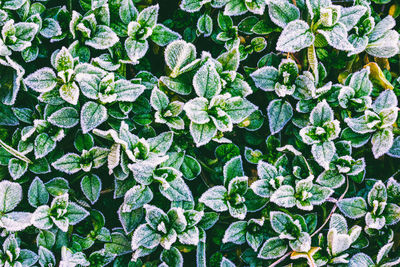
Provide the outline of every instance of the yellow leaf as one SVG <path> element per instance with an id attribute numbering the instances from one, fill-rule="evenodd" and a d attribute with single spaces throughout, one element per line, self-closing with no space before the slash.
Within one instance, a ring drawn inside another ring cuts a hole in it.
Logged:
<path id="1" fill-rule="evenodd" d="M 313 255 L 321 249 L 320 247 L 311 247 L 311 249 L 307 252 L 297 252 L 293 251 L 291 254 L 291 259 L 306 258 L 308 262 L 309 266 L 314 267 L 316 267 L 317 266 L 313 258 Z"/>
<path id="2" fill-rule="evenodd" d="M 370 62 L 364 66 L 364 68 L 369 67 L 370 69 L 370 78 L 373 84 L 385 89 L 393 89 L 393 87 L 390 82 L 386 79 L 381 69 L 378 64 L 374 62 Z"/>

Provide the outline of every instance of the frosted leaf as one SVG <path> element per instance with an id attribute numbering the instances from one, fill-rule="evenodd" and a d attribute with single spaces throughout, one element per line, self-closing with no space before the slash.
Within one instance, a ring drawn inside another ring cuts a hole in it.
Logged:
<path id="1" fill-rule="evenodd" d="M 97 25 L 95 33 L 94 33 L 93 37 L 88 40 L 85 41 L 85 44 L 99 50 L 106 49 L 111 47 L 119 41 L 119 37 L 117 35 L 112 29 L 107 26 L 103 25 Z"/>
<path id="2" fill-rule="evenodd" d="M 96 175 L 92 174 L 90 174 L 83 177 L 80 184 L 81 188 L 82 191 L 88 200 L 93 204 L 97 201 L 100 195 L 100 193 L 102 185 L 100 178 Z"/>
<path id="3" fill-rule="evenodd" d="M 75 108 L 69 107 L 65 107 L 63 108 L 58 110 L 53 113 L 49 116 L 47 120 L 52 124 L 58 127 L 65 128 L 71 128 L 78 124 L 79 120 L 79 115 Z"/>
<path id="4" fill-rule="evenodd" d="M 276 0 L 271 0 L 268 4 L 268 9 L 269 15 L 272 21 L 277 25 L 282 28 L 286 28 L 284 27 L 290 22 L 296 20 L 300 18 L 300 12 L 298 8 L 293 4 L 286 0 L 282 1 Z"/>
<path id="5" fill-rule="evenodd" d="M 289 22 L 282 32 L 277 42 L 276 48 L 278 51 L 294 53 L 299 51 L 313 44 L 315 38 L 313 34 L 310 30 L 309 25 L 305 22 L 301 20 L 297 20 Z"/>
<path id="6" fill-rule="evenodd" d="M 338 207 L 343 214 L 347 217 L 352 219 L 356 219 L 364 216 L 367 212 L 367 204 L 366 202 L 363 198 L 359 197 L 354 197 L 352 198 L 346 198 L 341 200 L 337 202 Z"/>
<path id="7" fill-rule="evenodd" d="M 40 229 L 49 229 L 53 226 L 53 222 L 51 221 L 49 213 L 50 213 L 50 209 L 49 206 L 45 205 L 38 207 L 32 215 L 31 219 L 31 223 L 36 227 Z"/>
<path id="8" fill-rule="evenodd" d="M 141 59 L 146 53 L 148 49 L 148 41 L 146 40 L 134 40 L 134 39 L 130 37 L 125 40 L 125 49 L 129 58 L 133 63 L 133 64 L 137 64 L 139 59 Z"/>
<path id="9" fill-rule="evenodd" d="M 153 194 L 151 190 L 148 186 L 140 185 L 136 185 L 126 192 L 124 197 L 124 201 L 122 205 L 122 211 L 125 212 L 129 212 L 133 210 L 137 209 L 150 202 L 153 198 Z"/>
<path id="10" fill-rule="evenodd" d="M 372 149 L 373 154 L 376 159 L 380 157 L 389 151 L 393 145 L 394 137 L 392 130 L 387 128 L 382 130 L 375 133 L 374 134 L 371 139 Z"/>
<path id="11" fill-rule="evenodd" d="M 68 174 L 72 174 L 78 172 L 81 168 L 81 159 L 79 155 L 72 153 L 68 153 L 63 156 L 51 164 L 57 170 L 64 172 Z"/>
<path id="12" fill-rule="evenodd" d="M 288 248 L 288 246 L 285 241 L 281 239 L 278 237 L 268 238 L 267 240 L 263 245 L 260 250 L 258 257 L 266 260 L 271 259 L 279 258 L 285 254 Z"/>
<path id="13" fill-rule="evenodd" d="M 178 40 L 169 44 L 165 50 L 165 61 L 167 65 L 172 71 L 170 75 L 173 79 L 182 73 L 182 69 L 187 66 L 191 64 L 196 58 L 196 49 L 194 45 L 186 42 L 182 40 Z"/>
<path id="14" fill-rule="evenodd" d="M 339 50 L 350 51 L 354 49 L 352 45 L 348 40 L 347 30 L 345 26 L 341 23 L 337 23 L 334 27 L 328 30 L 318 30 L 318 33 L 322 34 L 325 38 L 329 45 Z"/>
<path id="15" fill-rule="evenodd" d="M 11 211 L 19 204 L 22 199 L 22 187 L 17 183 L 6 181 L 1 181 L 0 184 L 0 211 L 4 213 Z"/>
<path id="16" fill-rule="evenodd" d="M 215 186 L 205 191 L 199 199 L 199 203 L 200 201 L 213 210 L 219 212 L 227 211 L 228 209 L 225 199 L 227 192 L 226 188 L 222 186 Z"/>
<path id="17" fill-rule="evenodd" d="M 89 101 L 84 104 L 82 108 L 80 117 L 81 125 L 81 126 L 83 133 L 87 133 L 101 124 L 108 119 L 107 110 L 103 105 L 93 102 Z"/>
<path id="18" fill-rule="evenodd" d="M 117 101 L 132 102 L 133 102 L 144 92 L 145 88 L 145 86 L 140 84 L 135 84 L 129 81 L 120 79 L 114 83 L 114 92 L 116 93 L 117 97 Z"/>
<path id="19" fill-rule="evenodd" d="M 238 96 L 237 97 L 233 97 L 229 99 L 225 102 L 225 105 L 223 110 L 227 113 L 232 121 L 232 123 L 239 123 L 249 116 L 250 115 L 256 110 L 258 109 L 258 107 L 254 105 L 254 104 L 247 100 Z"/>
<path id="20" fill-rule="evenodd" d="M 209 60 L 197 71 L 193 78 L 193 86 L 197 95 L 209 99 L 219 94 L 221 90 L 221 82 L 220 77 L 216 70 L 214 63 Z"/>
<path id="21" fill-rule="evenodd" d="M 153 88 L 150 98 L 150 103 L 155 110 L 160 111 L 166 109 L 169 103 L 169 99 L 167 95 L 156 87 Z"/>
<path id="22" fill-rule="evenodd" d="M 141 25 L 143 27 L 148 27 L 153 28 L 156 24 L 158 16 L 159 7 L 158 3 L 157 5 L 150 6 L 144 9 L 139 13 L 138 20 L 137 20 Z"/>
<path id="23" fill-rule="evenodd" d="M 226 230 L 224 236 L 222 240 L 223 243 L 227 243 L 229 242 L 240 245 L 246 242 L 246 234 L 247 222 L 243 221 L 239 221 L 231 224 L 229 226 Z"/>
<path id="24" fill-rule="evenodd" d="M 347 31 L 350 31 L 359 21 L 362 16 L 366 13 L 367 9 L 365 6 L 359 5 L 354 5 L 356 6 L 348 7 L 341 7 L 341 13 L 339 21 L 345 26 Z"/>
<path id="25" fill-rule="evenodd" d="M 280 206 L 287 208 L 293 207 L 296 203 L 296 199 L 294 195 L 295 191 L 293 187 L 289 185 L 284 185 L 280 187 L 271 195 L 270 201 Z"/>
<path id="26" fill-rule="evenodd" d="M 325 170 L 329 169 L 329 165 L 332 159 L 336 152 L 335 144 L 331 141 L 328 141 L 317 144 L 313 144 L 311 150 L 312 153 L 314 158 L 321 167 L 325 168 Z"/>
<path id="27" fill-rule="evenodd" d="M 59 90 L 61 98 L 63 99 L 67 102 L 73 105 L 75 105 L 78 103 L 79 93 L 79 89 L 76 83 L 74 82 L 66 84 L 65 84 L 60 87 Z"/>
<path id="28" fill-rule="evenodd" d="M 202 124 L 209 122 L 210 120 L 208 113 L 208 104 L 209 104 L 207 99 L 202 97 L 198 97 L 191 100 L 186 103 L 183 109 L 184 109 L 189 119 L 195 123 Z"/>
<path id="29" fill-rule="evenodd" d="M 190 127 L 190 132 L 195 142 L 197 147 L 204 145 L 210 142 L 212 138 L 216 135 L 217 131 L 217 129 L 212 121 L 204 124 L 197 124 L 193 122 L 191 122 Z"/>
<path id="30" fill-rule="evenodd" d="M 272 101 L 269 104 L 267 109 L 269 122 L 269 126 L 271 134 L 275 134 L 281 131 L 288 122 L 289 122 L 293 115 L 293 110 L 292 106 L 288 102 L 281 99 L 276 99 Z"/>
<path id="31" fill-rule="evenodd" d="M 56 75 L 52 69 L 47 67 L 45 67 L 34 72 L 24 79 L 24 83 L 29 87 L 38 92 L 47 92 L 53 89 L 57 84 L 57 79 Z"/>
<path id="32" fill-rule="evenodd" d="M 147 225 L 145 224 L 141 224 L 135 231 L 132 237 L 132 241 L 131 244 L 132 250 L 135 250 L 142 246 L 150 249 L 158 246 L 161 240 L 161 235 L 156 232 Z"/>

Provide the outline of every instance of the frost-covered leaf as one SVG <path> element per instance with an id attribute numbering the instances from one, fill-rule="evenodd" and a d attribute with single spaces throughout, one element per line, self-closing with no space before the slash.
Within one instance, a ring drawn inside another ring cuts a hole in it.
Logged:
<path id="1" fill-rule="evenodd" d="M 206 97 L 204 98 L 210 99 L 215 96 L 218 95 L 221 90 L 221 81 L 219 75 L 216 70 L 214 63 L 211 61 L 207 61 L 196 73 L 193 78 L 193 86 L 197 95 L 201 97 Z"/>
<path id="2" fill-rule="evenodd" d="M 49 199 L 49 195 L 43 182 L 39 177 L 36 177 L 32 182 L 29 188 L 28 193 L 28 200 L 30 205 L 36 208 L 37 207 L 43 205 L 47 203 Z"/>
<path id="3" fill-rule="evenodd" d="M 104 49 L 110 48 L 111 47 L 119 41 L 119 39 L 117 35 L 112 29 L 107 26 L 103 25 L 97 25 L 95 33 L 94 31 L 93 37 L 86 41 L 85 44 L 99 50 Z"/>
<path id="4" fill-rule="evenodd" d="M 93 174 L 89 174 L 89 175 L 84 176 L 81 181 L 81 187 L 82 191 L 88 200 L 93 204 L 97 201 L 100 195 L 101 187 L 101 181 L 99 177 L 97 175 Z"/>
<path id="5" fill-rule="evenodd" d="M 79 120 L 79 115 L 75 108 L 69 107 L 65 107 L 59 110 L 58 110 L 52 114 L 48 117 L 48 121 L 52 124 L 59 127 L 64 128 L 71 128 L 78 124 Z"/>
<path id="6" fill-rule="evenodd" d="M 296 204 L 295 191 L 293 187 L 289 185 L 284 185 L 280 187 L 271 195 L 270 201 L 280 206 L 288 208 L 292 207 Z"/>
<path id="7" fill-rule="evenodd" d="M 22 199 L 22 187 L 17 183 L 12 182 L 8 181 L 1 181 L 0 184 L 0 208 L 1 212 L 5 213 L 13 210 L 19 204 Z"/>
<path id="8" fill-rule="evenodd" d="M 289 122 L 293 115 L 293 110 L 292 106 L 288 102 L 281 99 L 276 99 L 272 101 L 271 101 L 268 106 L 267 111 L 269 122 L 269 126 L 271 134 L 275 134 L 281 131 L 288 122 Z"/>
<path id="9" fill-rule="evenodd" d="M 83 133 L 86 133 L 92 130 L 107 120 L 108 116 L 107 113 L 107 109 L 103 105 L 93 102 L 90 101 L 84 104 L 82 108 L 80 118 L 81 126 Z"/>
<path id="10" fill-rule="evenodd" d="M 340 200 L 337 204 L 341 212 L 347 217 L 354 219 L 362 217 L 366 214 L 367 210 L 367 204 L 365 200 L 363 198 L 359 197 L 356 197 L 352 198 L 347 198 Z"/>
<path id="11" fill-rule="evenodd" d="M 68 153 L 63 156 L 51 164 L 57 170 L 64 172 L 68 174 L 72 174 L 77 172 L 82 169 L 81 168 L 81 158 L 79 155 L 72 153 Z"/>
<path id="12" fill-rule="evenodd" d="M 284 1 L 273 0 L 268 2 L 268 9 L 269 15 L 271 19 L 274 23 L 280 27 L 285 28 L 286 25 L 290 22 L 296 20 L 300 18 L 300 13 L 299 9 L 295 5 L 288 1 L 284 0 Z"/>
<path id="13" fill-rule="evenodd" d="M 287 24 L 280 36 L 277 42 L 276 49 L 283 52 L 288 52 L 292 53 L 297 52 L 313 44 L 315 38 L 313 34 L 310 30 L 309 25 L 305 22 L 301 20 L 294 20 Z"/>
<path id="14" fill-rule="evenodd" d="M 212 121 L 204 124 L 199 124 L 192 122 L 191 121 L 190 128 L 190 132 L 194 140 L 194 141 L 198 147 L 206 144 L 210 142 L 217 132 L 217 129 Z"/>
<path id="15" fill-rule="evenodd" d="M 325 38 L 329 45 L 339 50 L 343 50 L 348 51 L 355 49 L 354 48 L 350 42 L 348 41 L 347 30 L 345 26 L 341 23 L 338 23 L 330 29 L 328 30 L 318 30 L 318 33 L 322 34 Z"/>
<path id="16" fill-rule="evenodd" d="M 29 87 L 38 92 L 47 92 L 53 89 L 57 84 L 57 80 L 56 75 L 52 69 L 47 67 L 38 70 L 31 74 L 27 77 L 24 79 L 24 83 Z"/>
<path id="17" fill-rule="evenodd" d="M 329 169 L 329 165 L 332 159 L 336 152 L 335 144 L 331 141 L 321 143 L 312 145 L 311 151 L 315 160 L 316 160 L 318 164 L 327 170 Z"/>
<path id="18" fill-rule="evenodd" d="M 375 158 L 378 158 L 389 151 L 391 148 L 393 144 L 394 136 L 392 130 L 386 128 L 373 134 L 373 135 L 371 139 L 372 147 L 372 151 L 374 155 Z"/>
<path id="19" fill-rule="evenodd" d="M 273 259 L 278 258 L 282 256 L 287 252 L 288 246 L 286 242 L 278 237 L 274 237 L 267 239 L 267 241 L 262 246 L 258 255 L 259 258 L 268 259 Z"/>
<path id="20" fill-rule="evenodd" d="M 226 188 L 222 186 L 215 186 L 205 191 L 199 199 L 199 202 L 201 202 L 215 211 L 220 212 L 228 210 L 228 208 L 225 199 L 227 192 Z"/>

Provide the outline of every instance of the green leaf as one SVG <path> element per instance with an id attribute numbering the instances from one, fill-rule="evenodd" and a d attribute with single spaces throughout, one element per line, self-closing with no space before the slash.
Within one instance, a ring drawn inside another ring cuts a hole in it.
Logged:
<path id="1" fill-rule="evenodd" d="M 246 242 L 246 234 L 247 222 L 243 221 L 239 221 L 231 224 L 229 226 L 226 230 L 224 236 L 222 240 L 223 243 L 227 243 L 229 242 L 240 245 Z"/>
<path id="2" fill-rule="evenodd" d="M 128 234 L 138 227 L 137 226 L 141 223 L 141 222 L 144 216 L 143 215 L 143 209 L 138 208 L 140 209 L 133 210 L 129 212 L 123 212 L 121 208 L 118 211 L 119 219 L 123 227 L 126 234 Z"/>
<path id="3" fill-rule="evenodd" d="M 165 26 L 161 24 L 157 24 L 154 28 L 151 37 L 150 37 L 153 42 L 160 46 L 165 46 L 174 41 L 181 38 L 180 34 L 171 30 Z"/>
<path id="4" fill-rule="evenodd" d="M 191 12 L 189 13 L 195 12 L 200 10 L 203 5 L 203 0 L 182 0 L 180 6 L 181 9 L 187 12 Z"/>
<path id="5" fill-rule="evenodd" d="M 363 198 L 359 197 L 355 197 L 351 198 L 346 198 L 341 200 L 337 202 L 337 205 L 342 213 L 347 217 L 351 218 L 352 219 L 356 219 L 364 216 L 367 212 L 367 204 L 365 200 Z"/>
<path id="6" fill-rule="evenodd" d="M 224 183 L 226 186 L 235 178 L 244 176 L 243 164 L 241 156 L 237 156 L 233 158 L 226 162 L 223 168 Z"/>
<path id="7" fill-rule="evenodd" d="M 163 250 L 163 251 L 160 256 L 160 260 L 162 260 L 166 267 L 167 266 L 171 266 L 182 267 L 183 265 L 183 257 L 181 253 L 177 248 L 173 247 L 169 250 Z"/>
<path id="8" fill-rule="evenodd" d="M 375 265 L 373 261 L 369 256 L 364 253 L 357 253 L 351 258 L 348 264 L 349 267 L 368 267 L 373 266 Z"/>
<path id="9" fill-rule="evenodd" d="M 348 40 L 347 30 L 345 26 L 341 23 L 337 23 L 336 25 L 329 29 L 325 30 L 318 30 L 318 33 L 322 34 L 325 38 L 329 45 L 339 50 L 350 51 L 354 49 L 352 45 Z"/>
<path id="10" fill-rule="evenodd" d="M 57 170 L 64 172 L 68 174 L 72 174 L 77 172 L 82 169 L 81 168 L 81 158 L 79 155 L 72 153 L 68 153 L 63 156 L 51 164 Z"/>
<path id="11" fill-rule="evenodd" d="M 14 180 L 16 180 L 22 177 L 23 174 L 27 171 L 28 167 L 28 163 L 26 163 L 26 162 L 16 158 L 13 158 L 9 161 L 8 166 L 8 170 L 11 176 Z"/>
<path id="12" fill-rule="evenodd" d="M 219 75 L 216 70 L 215 66 L 213 62 L 209 60 L 197 71 L 193 78 L 193 86 L 197 95 L 209 99 L 219 94 L 221 90 L 221 81 Z"/>
<path id="13" fill-rule="evenodd" d="M 366 13 L 367 9 L 365 6 L 359 5 L 354 5 L 356 6 L 348 7 L 343 7 L 341 8 L 340 21 L 346 28 L 347 31 L 350 31 L 359 21 L 362 16 Z"/>
<path id="14" fill-rule="evenodd" d="M 209 122 L 204 124 L 198 124 L 191 122 L 190 127 L 190 132 L 195 142 L 197 147 L 204 145 L 210 142 L 217 132 L 217 129 L 212 121 Z"/>
<path id="15" fill-rule="evenodd" d="M 99 177 L 94 174 L 90 174 L 83 177 L 80 184 L 81 185 L 81 189 L 87 199 L 93 204 L 97 201 L 100 195 L 101 187 L 101 181 Z"/>
<path id="16" fill-rule="evenodd" d="M 119 40 L 118 36 L 117 35 L 112 29 L 107 26 L 103 25 L 97 25 L 96 30 L 93 35 L 93 37 L 88 40 L 85 41 L 85 44 L 96 49 L 100 50 L 109 48 L 115 45 Z"/>
<path id="17" fill-rule="evenodd" d="M 105 243 L 104 247 L 106 251 L 116 255 L 122 255 L 130 252 L 131 250 L 130 242 L 129 241 L 123 234 L 118 232 L 115 232 L 111 234 L 111 239 L 113 240 L 109 243 Z"/>
<path id="18" fill-rule="evenodd" d="M 122 205 L 122 211 L 124 212 L 128 212 L 134 210 L 135 210 L 150 202 L 153 198 L 153 194 L 151 190 L 148 186 L 142 185 L 136 185 L 130 189 L 126 192 L 124 197 L 124 201 Z"/>
<path id="19" fill-rule="evenodd" d="M 284 99 L 276 99 L 272 101 L 269 103 L 267 110 L 269 122 L 269 126 L 271 134 L 275 134 L 281 131 L 288 122 L 289 122 L 293 115 L 293 109 L 289 102 L 282 100 Z"/>
<path id="20" fill-rule="evenodd" d="M 269 238 L 263 245 L 260 250 L 258 257 L 266 260 L 271 259 L 279 258 L 285 254 L 288 248 L 288 246 L 285 241 L 281 239 L 278 237 L 272 237 L 274 238 Z"/>
<path id="21" fill-rule="evenodd" d="M 371 137 L 372 150 L 373 154 L 376 159 L 380 157 L 386 153 L 390 150 L 393 144 L 394 135 L 391 129 L 386 128 L 384 129 L 379 131 L 373 134 L 372 139 Z"/>
<path id="22" fill-rule="evenodd" d="M 269 15 L 272 21 L 277 25 L 282 28 L 285 28 L 287 24 L 291 22 L 300 18 L 300 12 L 298 8 L 293 4 L 286 0 L 282 1 L 277 0 L 273 0 L 268 3 L 268 9 Z"/>
<path id="23" fill-rule="evenodd" d="M 157 22 L 159 7 L 158 3 L 157 5 L 150 6 L 144 9 L 139 13 L 138 20 L 137 20 L 143 28 L 147 27 L 154 28 Z"/>
<path id="24" fill-rule="evenodd" d="M 229 16 L 238 16 L 243 14 L 247 12 L 247 8 L 244 1 L 239 0 L 229 0 L 225 6 L 224 13 L 224 15 Z"/>
<path id="25" fill-rule="evenodd" d="M 134 64 L 138 64 L 139 62 L 138 60 L 145 56 L 149 46 L 147 40 L 133 40 L 135 39 L 128 37 L 125 41 L 125 49 L 129 58 Z"/>
<path id="26" fill-rule="evenodd" d="M 141 246 L 150 249 L 154 248 L 158 246 L 161 240 L 161 235 L 147 225 L 146 224 L 142 224 L 137 228 L 136 229 L 132 237 L 132 238 L 131 246 L 132 250 L 135 250 Z"/>
<path id="27" fill-rule="evenodd" d="M 301 20 L 294 20 L 287 24 L 287 25 L 282 32 L 277 42 L 276 49 L 282 52 L 287 52 L 292 53 L 297 52 L 313 44 L 315 38 L 313 34 L 310 30 L 309 25 L 305 22 Z"/>
<path id="28" fill-rule="evenodd" d="M 180 165 L 180 170 L 182 173 L 184 178 L 189 179 L 187 180 L 192 180 L 199 176 L 201 172 L 201 166 L 199 162 L 193 157 L 188 155 L 185 155 L 181 167 Z"/>
<path id="29" fill-rule="evenodd" d="M 202 194 L 203 195 L 199 198 L 199 202 L 201 202 L 213 210 L 219 212 L 227 211 L 228 209 L 225 199 L 227 192 L 226 188 L 222 186 L 215 186 L 213 187 L 212 187 Z"/>
<path id="30" fill-rule="evenodd" d="M 156 87 L 152 90 L 152 91 L 150 99 L 150 102 L 152 106 L 155 110 L 160 111 L 166 109 L 169 103 L 169 100 L 167 95 Z"/>
<path id="31" fill-rule="evenodd" d="M 108 116 L 107 113 L 107 109 L 103 105 L 93 102 L 89 101 L 84 104 L 82 108 L 80 118 L 81 126 L 83 133 L 87 133 L 95 128 L 107 120 Z"/>
<path id="32" fill-rule="evenodd" d="M 31 223 L 37 228 L 42 229 L 50 229 L 53 225 L 53 223 L 50 218 L 50 210 L 49 206 L 45 205 L 41 206 L 39 206 L 32 215 Z"/>
<path id="33" fill-rule="evenodd" d="M 292 207 L 296 204 L 296 200 L 295 195 L 294 197 L 295 192 L 293 187 L 289 185 L 284 185 L 280 187 L 271 195 L 270 201 L 280 206 L 288 208 Z"/>
<path id="34" fill-rule="evenodd" d="M 326 142 L 315 144 L 312 145 L 311 151 L 315 160 L 319 165 L 327 170 L 329 169 L 329 166 L 332 159 L 335 154 L 336 150 L 335 145 L 332 141 L 326 141 Z"/>
<path id="35" fill-rule="evenodd" d="M 212 19 L 209 15 L 205 14 L 204 14 L 198 19 L 197 24 L 197 30 L 205 36 L 203 37 L 207 37 L 211 35 L 213 28 L 213 23 Z"/>
<path id="36" fill-rule="evenodd" d="M 53 113 L 48 117 L 48 121 L 52 124 L 58 127 L 65 128 L 71 128 L 78 124 L 79 120 L 79 115 L 75 108 L 69 107 L 65 107 Z"/>
<path id="37" fill-rule="evenodd" d="M 73 202 L 69 202 L 68 204 L 67 211 L 65 215 L 66 218 L 68 218 L 69 222 L 70 225 L 74 225 L 78 223 L 87 217 L 89 214 L 86 210 L 77 204 Z"/>
<path id="38" fill-rule="evenodd" d="M 45 157 L 45 156 L 56 148 L 56 142 L 46 133 L 41 133 L 35 138 L 34 145 L 35 158 L 37 159 Z"/>
<path id="39" fill-rule="evenodd" d="M 53 70 L 47 67 L 44 67 L 34 72 L 24 79 L 24 83 L 29 87 L 35 91 L 40 92 L 47 92 L 53 89 L 57 84 L 57 80 L 56 75 Z"/>
<path id="40" fill-rule="evenodd" d="M 196 49 L 194 45 L 186 42 L 182 40 L 177 40 L 169 44 L 165 50 L 165 61 L 167 65 L 172 71 L 170 75 L 173 78 L 175 78 L 185 71 L 193 63 L 196 58 Z"/>
<path id="41" fill-rule="evenodd" d="M 17 183 L 12 182 L 8 181 L 1 181 L 0 184 L 0 210 L 3 214 L 4 213 L 11 211 L 19 204 L 22 199 L 22 187 Z"/>
<path id="42" fill-rule="evenodd" d="M 30 205 L 36 208 L 39 206 L 47 204 L 47 203 L 49 199 L 49 195 L 43 182 L 39 177 L 35 177 L 30 186 L 28 192 L 28 201 Z"/>
<path id="43" fill-rule="evenodd" d="M 56 259 L 53 253 L 48 249 L 40 245 L 38 253 L 39 257 L 39 262 L 40 266 L 52 266 L 56 265 Z"/>
<path id="44" fill-rule="evenodd" d="M 227 100 L 225 103 L 224 111 L 229 115 L 232 121 L 232 123 L 238 123 L 244 120 L 256 110 L 257 110 L 257 106 L 256 106 L 249 101 L 245 99 L 238 96 L 237 97 L 233 97 Z"/>

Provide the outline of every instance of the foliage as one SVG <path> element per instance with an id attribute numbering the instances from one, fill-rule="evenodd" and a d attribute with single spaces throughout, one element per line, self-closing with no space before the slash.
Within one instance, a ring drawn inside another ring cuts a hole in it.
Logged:
<path id="1" fill-rule="evenodd" d="M 130 266 L 202 266 L 400 266 L 400 125 L 399 111 L 400 81 L 399 32 L 400 2 L 396 0 L 358 0 L 350 1 L 316 0 L 86 0 L 48 1 L 36 0 L 5 0 L 0 3 L 0 245 L 0 266 Z"/>

